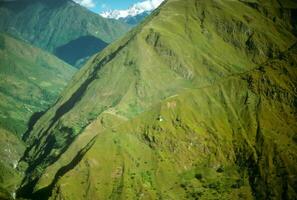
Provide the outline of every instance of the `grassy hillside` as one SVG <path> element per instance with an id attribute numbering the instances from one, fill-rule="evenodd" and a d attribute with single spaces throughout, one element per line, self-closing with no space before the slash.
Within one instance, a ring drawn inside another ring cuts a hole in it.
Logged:
<path id="1" fill-rule="evenodd" d="M 123 34 L 129 29 L 127 24 L 118 21 L 104 18 L 69 0 L 26 0 L 24 1 L 8 1 L 0 3 L 0 31 L 7 32 L 17 37 L 21 38 L 38 47 L 56 54 L 60 58 L 70 64 L 75 65 L 79 59 L 85 58 L 84 52 L 89 51 L 89 56 L 106 46 L 107 45 L 99 46 L 99 47 L 87 45 L 81 45 L 80 48 L 73 48 L 68 50 L 72 52 L 74 61 L 69 59 L 59 52 L 59 48 L 60 48 L 66 45 L 77 40 L 81 40 L 85 37 L 92 37 L 103 44 L 102 42 L 109 43 L 120 37 Z M 90 51 L 91 46 L 93 50 Z"/>
<path id="2" fill-rule="evenodd" d="M 50 199 L 92 199 L 99 197 L 106 199 L 252 199 L 294 199 L 297 195 L 295 187 L 296 157 L 296 109 L 294 103 L 296 97 L 297 59 L 297 45 L 282 58 L 269 61 L 267 64 L 249 72 L 229 77 L 214 85 L 199 89 L 194 89 L 166 99 L 139 116 L 120 125 L 99 133 L 101 120 L 94 120 L 77 140 L 84 148 L 75 154 L 75 142 L 55 164 L 48 167 L 36 186 L 36 196 L 51 195 Z M 288 61 L 294 64 L 288 66 Z M 283 75 L 284 70 L 289 73 Z M 90 142 L 86 143 L 88 137 Z"/>
<path id="3" fill-rule="evenodd" d="M 114 43 L 88 61 L 74 78 L 56 104 L 47 111 L 37 122 L 30 133 L 27 141 L 31 146 L 26 150 L 24 158 L 29 164 L 23 186 L 19 191 L 19 195 L 37 199 L 95 199 L 101 197 L 105 199 L 248 199 L 293 199 L 297 192 L 294 188 L 296 169 L 296 105 L 296 38 L 292 21 L 297 4 L 292 1 L 285 1 L 281 4 L 272 0 L 267 3 L 259 1 L 219 1 L 167 0 L 152 15 L 122 39 Z"/>
<path id="4" fill-rule="evenodd" d="M 72 67 L 52 55 L 5 34 L 0 34 L 0 96 L 1 100 L 0 105 L 0 126 L 19 136 L 25 132 L 30 118 L 33 113 L 43 111 L 56 101 L 58 96 L 72 76 L 76 70 Z"/>

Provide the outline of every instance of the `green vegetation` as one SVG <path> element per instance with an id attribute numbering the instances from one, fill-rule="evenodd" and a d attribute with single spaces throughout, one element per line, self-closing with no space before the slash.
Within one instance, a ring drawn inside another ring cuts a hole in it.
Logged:
<path id="1" fill-rule="evenodd" d="M 31 46 L 25 43 L 5 34 L 0 34 L 0 38 L 1 46 L 5 46 L 0 51 L 0 96 L 1 100 L 0 105 L 0 126 L 19 136 L 19 137 L 26 131 L 30 117 L 33 113 L 43 111 L 56 101 L 58 96 L 74 73 L 75 69 L 57 58 L 37 48 Z"/>
<path id="2" fill-rule="evenodd" d="M 63 60 L 70 64 L 80 66 L 85 58 L 91 56 L 106 46 L 106 43 L 109 43 L 117 39 L 129 30 L 129 26 L 124 23 L 110 19 L 106 19 L 69 0 L 27 0 L 25 1 L 2 1 L 0 5 L 0 31 L 7 32 L 32 44 L 38 47 L 53 53 Z M 93 37 L 93 42 L 99 43 L 100 47 L 90 44 L 80 45 L 80 48 L 66 48 L 73 53 L 71 58 L 62 51 L 65 47 L 73 45 L 76 42 L 83 41 L 87 37 Z M 88 55 L 83 55 L 88 51 Z"/>
<path id="3" fill-rule="evenodd" d="M 281 3 L 272 1 L 220 1 L 167 0 L 142 23 L 121 39 L 112 44 L 90 59 L 82 69 L 77 73 L 59 99 L 35 124 L 26 141 L 30 145 L 23 158 L 29 165 L 25 172 L 23 184 L 18 191 L 18 196 L 34 199 L 214 199 L 295 199 L 297 193 L 296 188 L 297 156 L 296 139 L 297 53 L 296 38 L 292 21 L 297 6 L 295 2 L 287 0 Z"/>
<path id="4" fill-rule="evenodd" d="M 1 158 L 0 167 L 0 199 L 12 199 L 22 176 L 23 167 L 18 165 L 19 160 L 23 154 L 26 146 L 19 140 L 34 120 L 34 116 L 37 117 L 37 113 L 45 110 L 56 101 L 58 96 L 65 86 L 76 70 L 74 68 L 48 53 L 45 52 L 40 49 L 33 47 L 6 34 L 0 33 L 0 40 L 0 93 L 0 154 Z"/>
<path id="5" fill-rule="evenodd" d="M 0 128 L 0 158 L 1 156 L 0 165 L 0 199 L 11 199 L 13 198 L 13 194 L 16 190 L 22 178 L 21 168 L 22 167 L 17 165 L 25 149 L 25 146 L 21 140 L 16 136 L 12 133 L 4 129 Z M 19 171 L 15 170 L 18 166 L 21 170 Z"/>
<path id="6" fill-rule="evenodd" d="M 269 61 L 265 66 L 257 68 L 249 72 L 227 78 L 217 84 L 201 89 L 195 89 L 181 93 L 175 97 L 169 98 L 128 122 L 123 122 L 118 126 L 100 132 L 100 119 L 94 121 L 76 140 L 57 162 L 47 168 L 35 188 L 38 197 L 39 190 L 51 183 L 52 195 L 50 199 L 91 199 L 96 197 L 116 199 L 159 199 L 264 199 L 268 198 L 279 199 L 294 199 L 296 192 L 294 188 L 294 176 L 290 175 L 296 173 L 296 146 L 293 138 L 297 128 L 295 121 L 296 113 L 286 112 L 294 109 L 294 92 L 296 83 L 297 45 L 289 53 L 283 54 L 283 58 Z M 77 157 L 75 153 L 79 145 L 85 146 L 97 132 L 98 135 L 94 144 L 75 165 L 69 166 Z M 61 175 L 57 171 L 63 166 L 68 166 Z M 58 173 L 60 179 L 51 180 Z M 288 71 L 287 75 L 278 76 L 284 71 Z M 279 186 L 287 184 L 287 189 Z M 158 120 L 161 115 L 164 121 Z M 287 63 L 294 64 L 287 67 Z"/>

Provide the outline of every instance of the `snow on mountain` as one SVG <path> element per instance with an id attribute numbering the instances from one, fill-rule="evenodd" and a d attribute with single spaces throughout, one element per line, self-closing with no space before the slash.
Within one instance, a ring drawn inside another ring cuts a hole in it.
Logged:
<path id="1" fill-rule="evenodd" d="M 125 10 L 113 10 L 107 11 L 100 13 L 101 16 L 107 18 L 111 18 L 116 19 L 125 18 L 129 16 L 135 16 L 140 14 L 144 12 L 151 11 L 157 8 L 164 0 L 147 0 L 140 2 L 133 5 L 129 8 Z"/>

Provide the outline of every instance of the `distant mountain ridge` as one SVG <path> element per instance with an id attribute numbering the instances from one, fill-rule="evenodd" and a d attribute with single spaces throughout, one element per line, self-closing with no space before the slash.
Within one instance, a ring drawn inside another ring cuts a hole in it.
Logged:
<path id="1" fill-rule="evenodd" d="M 164 0 L 147 0 L 135 4 L 125 10 L 115 10 L 105 11 L 99 14 L 102 16 L 106 18 L 117 19 L 122 19 L 130 17 L 134 17 L 138 15 L 140 15 L 144 13 L 151 12 L 159 6 Z"/>
<path id="2" fill-rule="evenodd" d="M 143 20 L 153 12 L 151 11 L 146 11 L 144 12 L 143 12 L 135 16 L 128 16 L 124 18 L 120 18 L 117 20 L 123 21 L 123 22 L 132 26 L 135 26 L 142 22 Z"/>
<path id="3" fill-rule="evenodd" d="M 74 2 L 70 0 L 27 0 L 23 1 L 12 1 L 0 2 L 0 31 L 7 32 L 28 42 L 38 47 L 53 53 L 60 57 L 62 59 L 69 62 L 69 64 L 75 65 L 76 62 L 84 57 L 73 57 L 70 63 L 69 59 L 65 58 L 59 54 L 56 54 L 57 50 L 62 46 L 66 46 L 71 42 L 75 40 L 79 40 L 84 37 L 94 37 L 94 39 L 98 39 L 98 42 L 103 41 L 106 45 L 99 47 L 92 47 L 94 50 L 89 50 L 90 46 L 84 47 L 82 44 L 80 49 L 68 49 L 71 51 L 77 51 L 72 54 L 84 56 L 84 51 L 89 51 L 90 55 L 88 57 L 92 55 L 91 53 L 97 52 L 111 42 L 118 38 L 129 30 L 128 25 L 119 21 L 112 19 L 106 19 L 94 13 Z"/>

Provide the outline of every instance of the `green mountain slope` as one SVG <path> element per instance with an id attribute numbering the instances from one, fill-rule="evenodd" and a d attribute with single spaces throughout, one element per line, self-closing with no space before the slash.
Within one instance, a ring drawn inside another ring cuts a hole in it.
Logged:
<path id="1" fill-rule="evenodd" d="M 281 199 L 294 199 L 296 192 L 294 188 L 296 169 L 296 47 L 296 38 L 292 21 L 297 5 L 292 1 L 285 1 L 281 4 L 272 0 L 267 3 L 259 1 L 227 1 L 168 0 L 138 27 L 94 57 L 78 72 L 57 103 L 42 116 L 34 126 L 27 139 L 30 146 L 26 151 L 24 158 L 29 164 L 23 184 L 18 195 L 31 198 L 58 199 L 204 199 Z"/>
<path id="2" fill-rule="evenodd" d="M 70 64 L 75 65 L 77 61 L 86 57 L 84 54 L 85 51 L 89 52 L 89 56 L 107 46 L 105 43 L 110 43 L 119 37 L 128 30 L 128 25 L 118 21 L 104 18 L 69 0 L 25 0 L 23 1 L 14 1 L 0 2 L 0 31 L 5 31 L 17 37 L 21 38 L 38 47 L 51 52 Z M 80 45 L 80 48 L 73 48 L 67 49 L 73 53 L 72 60 L 59 52 L 59 48 L 72 43 L 78 40 L 82 40 L 86 37 L 93 37 L 100 46 Z"/>
<path id="3" fill-rule="evenodd" d="M 230 77 L 217 84 L 204 88 L 191 90 L 167 99 L 155 106 L 149 111 L 128 122 L 98 134 L 95 140 L 91 142 L 75 155 L 72 151 L 76 148 L 72 147 L 53 165 L 48 167 L 36 186 L 36 196 L 48 195 L 53 190 L 51 199 L 92 199 L 99 197 L 106 199 L 217 199 L 294 199 L 296 195 L 295 183 L 296 163 L 296 110 L 294 103 L 296 94 L 296 74 L 296 65 L 297 45 L 281 59 L 276 59 L 250 72 Z M 100 127 L 101 119 L 92 123 L 78 139 L 82 143 L 88 133 L 94 137 Z M 279 74 L 285 71 L 289 72 L 279 80 Z M 292 62 L 295 66 L 287 66 L 287 62 Z"/>
<path id="4" fill-rule="evenodd" d="M 13 198 L 16 189 L 22 177 L 22 169 L 16 170 L 19 160 L 23 154 L 25 149 L 23 142 L 19 139 L 33 121 L 45 110 L 56 101 L 58 96 L 61 92 L 76 70 L 74 68 L 48 53 L 16 39 L 6 34 L 1 33 L 0 36 L 0 115 L 0 155 L 1 159 L 0 164 L 0 199 Z"/>
<path id="5" fill-rule="evenodd" d="M 74 68 L 48 53 L 25 43 L 5 34 L 0 34 L 0 85 L 0 94 L 1 98 L 0 107 L 0 126 L 20 136 L 26 131 L 28 122 L 33 113 L 43 111 L 56 101 L 58 96 L 72 76 L 76 70 Z"/>

